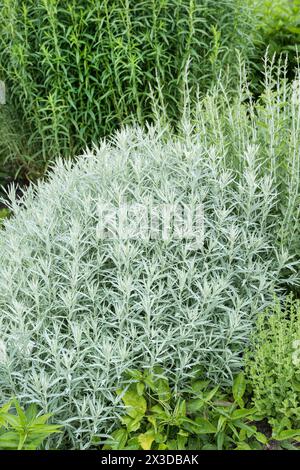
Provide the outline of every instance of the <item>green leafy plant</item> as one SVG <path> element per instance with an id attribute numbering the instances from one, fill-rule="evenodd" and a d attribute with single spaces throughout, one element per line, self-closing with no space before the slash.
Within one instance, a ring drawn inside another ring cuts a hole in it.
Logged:
<path id="1" fill-rule="evenodd" d="M 254 424 L 256 410 L 252 408 L 247 408 L 244 401 L 246 382 L 243 374 L 239 374 L 234 381 L 230 396 L 219 391 L 218 387 L 212 387 L 209 381 L 195 380 L 188 389 L 177 397 L 170 388 L 168 382 L 160 368 L 154 368 L 154 373 L 133 371 L 129 375 L 136 382 L 117 392 L 125 405 L 125 414 L 121 419 L 122 426 L 114 431 L 102 449 L 127 450 L 148 449 L 169 450 L 191 450 L 232 449 L 243 450 L 259 449 L 268 442 L 266 436 L 259 432 Z"/>
<path id="2" fill-rule="evenodd" d="M 260 26 L 263 36 L 262 40 L 265 42 L 265 46 L 269 46 L 271 55 L 275 53 L 279 54 L 283 52 L 291 52 L 295 53 L 300 43 L 300 4 L 299 0 L 261 0 L 257 2 L 254 0 L 250 0 L 254 6 L 260 18 L 261 23 Z"/>
<path id="3" fill-rule="evenodd" d="M 17 400 L 12 400 L 1 408 L 0 409 L 0 450 L 35 450 L 39 448 L 45 440 L 52 434 L 60 432 L 60 426 L 47 424 L 47 422 L 51 416 L 51 414 L 42 415 L 38 414 L 37 407 L 32 403 L 24 412 Z M 15 412 L 11 411 L 14 408 Z"/>
<path id="4" fill-rule="evenodd" d="M 274 307 L 259 315 L 255 331 L 252 338 L 252 346 L 245 358 L 246 369 L 253 392 L 253 402 L 259 413 L 266 416 L 273 429 L 273 438 L 280 441 L 290 438 L 300 441 L 300 353 L 300 303 L 290 297 L 283 306 L 279 301 L 275 302 Z"/>
<path id="5" fill-rule="evenodd" d="M 256 40 L 256 54 L 257 60 L 253 61 L 253 65 L 256 70 L 252 77 L 253 86 L 260 92 L 262 89 L 261 81 L 263 78 L 263 69 L 261 59 L 267 48 L 270 57 L 276 56 L 276 61 L 280 60 L 280 55 L 283 54 L 287 62 L 287 77 L 291 79 L 298 64 L 298 51 L 300 51 L 300 0 L 247 0 L 253 9 L 253 15 L 257 17 L 258 23 L 258 34 Z"/>
<path id="6" fill-rule="evenodd" d="M 0 156 L 7 165 L 13 162 L 18 165 L 17 171 L 33 176 L 40 173 L 55 156 L 74 156 L 87 145 L 91 145 L 123 124 L 134 121 L 141 124 L 153 117 L 151 102 L 151 91 L 163 98 L 169 118 L 176 123 L 179 109 L 182 103 L 182 89 L 185 69 L 190 59 L 189 86 L 195 90 L 199 86 L 202 91 L 207 89 L 222 67 L 231 66 L 236 48 L 246 58 L 248 49 L 252 47 L 252 32 L 255 26 L 250 16 L 250 11 L 243 0 L 179 0 L 0 0 L 0 76 L 5 81 L 7 90 L 7 104 L 3 107 L 6 114 L 5 119 L 0 119 L 0 135 L 4 136 L 0 145 Z M 15 122 L 15 116 L 19 117 L 20 122 Z"/>

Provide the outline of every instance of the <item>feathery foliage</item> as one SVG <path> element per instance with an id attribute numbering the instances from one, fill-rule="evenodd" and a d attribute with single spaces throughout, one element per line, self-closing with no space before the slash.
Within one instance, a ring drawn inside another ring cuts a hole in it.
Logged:
<path id="1" fill-rule="evenodd" d="M 89 150 L 74 163 L 60 159 L 46 181 L 31 187 L 20 201 L 10 190 L 10 208 L 15 216 L 4 221 L 5 228 L 0 234 L 0 324 L 2 347 L 0 382 L 3 397 L 17 396 L 20 401 L 37 403 L 45 413 L 52 412 L 67 431 L 56 439 L 63 448 L 88 447 L 94 434 L 108 434 L 116 425 L 122 405 L 115 393 L 128 369 L 150 369 L 155 365 L 161 366 L 175 389 L 185 386 L 199 367 L 205 376 L 226 385 L 241 366 L 243 351 L 248 342 L 257 313 L 272 305 L 274 292 L 280 297 L 286 284 L 292 286 L 298 283 L 292 240 L 295 232 L 295 210 L 298 193 L 295 177 L 299 132 L 299 107 L 294 103 L 292 91 L 288 88 L 284 106 L 273 89 L 267 88 L 265 100 L 255 111 L 242 92 L 235 104 L 227 109 L 226 96 L 220 91 L 205 98 L 191 114 L 186 98 L 179 137 L 161 125 L 149 126 L 147 133 L 138 127 L 125 128 L 93 150 Z M 99 223 L 99 204 L 108 203 L 116 207 L 124 201 L 129 204 L 169 204 L 202 205 L 204 212 L 204 242 L 202 246 L 192 246 L 188 239 L 143 239 L 137 231 L 130 239 L 99 238 L 97 230 Z M 285 171 L 289 191 L 285 192 L 281 178 L 282 167 Z M 287 130 L 281 137 L 277 129 L 284 124 Z M 277 217 L 284 205 L 286 218 Z M 281 145 L 285 156 L 283 161 L 279 150 Z"/>
<path id="2" fill-rule="evenodd" d="M 184 71 L 188 60 L 191 60 L 189 78 L 190 86 L 206 90 L 222 67 L 231 66 L 236 48 L 246 57 L 252 46 L 252 32 L 255 25 L 248 6 L 241 0 L 85 0 L 0 0 L 0 78 L 6 81 L 8 116 L 16 114 L 21 118 L 21 132 L 14 122 L 6 124 L 16 133 L 16 138 L 2 141 L 0 151 L 2 158 L 22 165 L 22 171 L 31 176 L 45 168 L 48 162 L 58 155 L 73 156 L 84 148 L 86 144 L 90 145 L 122 124 L 127 123 L 134 117 L 140 124 L 152 118 L 150 94 L 159 81 L 169 117 L 176 121 L 182 99 L 181 92 Z M 16 148 L 16 142 L 23 144 Z"/>
<path id="3" fill-rule="evenodd" d="M 282 219 L 279 236 L 283 244 L 299 259 L 300 239 L 300 73 L 297 69 L 293 81 L 287 80 L 287 66 L 285 61 L 279 61 L 276 65 L 274 57 L 270 59 L 266 54 L 264 61 L 263 86 L 261 97 L 254 101 L 245 69 L 241 65 L 240 84 L 236 93 L 229 96 L 221 80 L 217 82 L 213 92 L 206 95 L 204 99 L 199 101 L 195 109 L 190 104 L 187 93 L 185 109 L 192 109 L 194 127 L 205 147 L 214 146 L 223 154 L 226 161 L 226 167 L 232 169 L 239 174 L 244 173 L 248 161 L 244 157 L 248 144 L 254 145 L 257 153 L 257 165 L 256 170 L 260 176 L 269 175 L 278 191 L 278 200 L 276 206 L 276 211 L 278 218 Z M 188 118 L 186 128 L 190 132 Z"/>

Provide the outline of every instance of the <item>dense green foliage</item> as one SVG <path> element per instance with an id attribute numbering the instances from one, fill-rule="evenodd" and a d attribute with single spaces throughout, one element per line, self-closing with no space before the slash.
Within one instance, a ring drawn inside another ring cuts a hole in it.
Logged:
<path id="1" fill-rule="evenodd" d="M 252 75 L 252 85 L 258 94 L 262 90 L 261 81 L 263 79 L 262 60 L 267 48 L 270 57 L 274 56 L 277 62 L 282 54 L 287 63 L 287 78 L 293 77 L 295 68 L 299 65 L 298 54 L 300 50 L 300 0 L 248 0 L 250 5 L 253 9 L 253 17 L 255 15 L 258 22 L 258 34 L 254 40 L 256 46 L 255 51 L 256 61 L 252 60 L 254 71 Z"/>
<path id="2" fill-rule="evenodd" d="M 15 171 L 33 176 L 45 167 L 48 161 L 59 156 L 73 156 L 88 144 L 97 143 L 101 137 L 108 134 L 119 126 L 133 119 L 141 124 L 152 117 L 151 102 L 151 91 L 163 99 L 170 119 L 176 122 L 178 111 L 182 103 L 183 73 L 189 60 L 189 83 L 192 88 L 199 87 L 203 91 L 209 88 L 220 70 L 230 64 L 231 72 L 236 48 L 245 58 L 252 46 L 251 32 L 256 25 L 245 2 L 240 0 L 93 0 L 0 0 L 0 77 L 7 83 L 7 110 L 0 106 L 0 157 L 9 172 L 15 165 Z"/>
<path id="3" fill-rule="evenodd" d="M 126 412 L 121 419 L 122 426 L 114 432 L 102 449 L 147 450 L 151 449 L 166 450 L 225 450 L 235 449 L 242 450 L 261 449 L 268 441 L 266 436 L 259 432 L 254 424 L 256 408 L 247 408 L 243 399 L 246 389 L 246 383 L 243 373 L 235 378 L 230 396 L 211 386 L 208 381 L 194 380 L 186 390 L 181 392 L 179 397 L 174 396 L 174 392 L 169 386 L 168 380 L 164 376 L 162 370 L 154 368 L 154 371 L 130 371 L 131 380 L 125 389 L 117 391 L 124 403 Z"/>
<path id="4" fill-rule="evenodd" d="M 246 358 L 246 369 L 253 391 L 253 402 L 259 413 L 266 415 L 276 434 L 284 431 L 292 433 L 291 428 L 300 428 L 300 303 L 289 299 L 283 309 L 278 301 L 272 310 L 267 311 L 260 315 L 257 322 L 257 327 L 253 335 L 252 347 Z"/>
<path id="5" fill-rule="evenodd" d="M 13 400 L 0 408 L 0 450 L 37 450 L 42 444 L 51 434 L 58 433 L 60 429 L 60 426 L 47 424 L 47 422 L 51 416 L 50 414 L 44 415 L 38 414 L 37 408 L 33 403 L 24 411 L 20 406 L 17 400 Z M 11 412 L 14 407 L 15 412 Z"/>
<path id="6" fill-rule="evenodd" d="M 258 16 L 260 20 L 260 30 L 261 28 L 262 53 L 267 45 L 271 55 L 275 54 L 287 53 L 289 60 L 295 63 L 294 60 L 297 50 L 300 45 L 300 4 L 299 0 L 250 0 L 254 7 L 254 11 Z"/>

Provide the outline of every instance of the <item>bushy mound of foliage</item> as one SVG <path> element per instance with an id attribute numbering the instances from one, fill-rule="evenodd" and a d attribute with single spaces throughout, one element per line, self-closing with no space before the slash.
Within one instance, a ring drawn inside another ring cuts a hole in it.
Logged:
<path id="1" fill-rule="evenodd" d="M 99 148 L 87 152 L 74 163 L 60 159 L 46 181 L 33 185 L 19 201 L 11 190 L 11 209 L 14 216 L 4 221 L 5 229 L 0 232 L 0 320 L 1 342 L 0 385 L 3 397 L 17 396 L 21 401 L 37 403 L 46 412 L 54 412 L 58 422 L 65 426 L 63 447 L 88 447 L 93 434 L 108 433 L 116 423 L 122 405 L 115 392 L 128 368 L 144 370 L 159 364 L 174 387 L 183 387 L 196 371 L 219 383 L 231 383 L 232 374 L 240 369 L 242 352 L 248 342 L 256 314 L 272 303 L 275 290 L 280 297 L 284 282 L 292 284 L 295 280 L 288 252 L 283 245 L 277 208 L 279 201 L 278 186 L 272 170 L 260 174 L 265 155 L 244 133 L 237 137 L 229 156 L 239 156 L 240 166 L 230 168 L 221 122 L 210 120 L 202 128 L 203 120 L 217 111 L 209 99 L 199 111 L 199 118 L 195 130 L 185 114 L 182 121 L 183 132 L 177 137 L 163 127 L 129 128 L 118 132 L 110 142 L 102 142 Z M 143 236 L 133 221 L 127 236 L 112 236 L 100 209 L 108 204 L 110 208 L 137 204 L 155 208 L 175 204 L 185 207 L 202 207 L 204 217 L 204 237 L 202 241 L 172 236 Z M 214 144 L 209 143 L 211 124 L 219 135 Z"/>
<path id="2" fill-rule="evenodd" d="M 233 55 L 237 48 L 245 58 L 252 46 L 252 31 L 255 25 L 249 9 L 243 0 L 95 0 L 0 0 L 0 78 L 6 81 L 7 89 L 7 104 L 12 121 L 9 126 L 17 137 L 2 140 L 2 156 L 22 165 L 22 170 L 32 176 L 50 160 L 58 155 L 75 155 L 88 143 L 97 142 L 121 124 L 128 123 L 132 115 L 141 123 L 151 116 L 151 89 L 156 91 L 158 83 L 170 117 L 176 120 L 178 108 L 181 102 L 181 87 L 186 63 L 190 60 L 190 85 L 207 89 L 222 67 L 229 65 L 232 71 Z M 15 113 L 19 117 L 20 123 L 13 121 Z"/>
<path id="3" fill-rule="evenodd" d="M 292 437 L 293 431 L 296 436 L 300 431 L 300 341 L 300 303 L 289 298 L 284 306 L 278 302 L 270 309 L 258 316 L 257 324 L 252 340 L 252 347 L 246 357 L 246 368 L 253 391 L 253 402 L 258 412 L 266 415 L 276 434 L 281 434 Z"/>
<path id="4" fill-rule="evenodd" d="M 258 34 L 255 41 L 256 45 L 256 53 L 257 61 L 252 61 L 256 70 L 253 74 L 252 79 L 252 84 L 256 92 L 260 92 L 262 88 L 261 83 L 263 69 L 261 65 L 261 58 L 265 53 L 267 47 L 271 57 L 275 54 L 278 60 L 281 54 L 287 59 L 288 68 L 287 69 L 287 78 L 293 78 L 294 70 L 299 64 L 300 36 L 300 0 L 248 0 L 249 4 L 253 9 L 253 14 L 258 22 Z"/>

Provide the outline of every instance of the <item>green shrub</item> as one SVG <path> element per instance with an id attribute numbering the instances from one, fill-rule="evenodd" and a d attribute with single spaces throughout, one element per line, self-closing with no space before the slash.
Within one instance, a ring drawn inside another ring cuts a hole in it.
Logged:
<path id="1" fill-rule="evenodd" d="M 295 428 L 300 428 L 300 356 L 299 352 L 300 338 L 300 301 L 294 301 L 290 298 L 283 307 L 277 301 L 274 307 L 259 315 L 255 332 L 252 341 L 252 347 L 246 357 L 246 369 L 253 392 L 253 402 L 259 413 L 267 416 L 274 430 L 274 438 L 292 436 Z"/>
<path id="2" fill-rule="evenodd" d="M 60 426 L 47 424 L 47 422 L 51 416 L 50 414 L 46 415 L 42 415 L 38 414 L 36 406 L 33 404 L 23 411 L 17 400 L 13 400 L 0 408 L 0 450 L 36 450 L 42 445 L 43 441 L 51 435 L 60 432 Z M 15 413 L 11 412 L 12 407 L 15 408 Z"/>
<path id="3" fill-rule="evenodd" d="M 292 53 L 295 55 L 297 48 L 300 44 L 300 4 L 299 0 L 265 0 L 257 2 L 254 0 L 250 0 L 255 6 L 256 11 L 260 18 L 260 28 L 261 28 L 265 45 L 270 47 L 270 52 L 273 56 L 274 53 L 279 54 L 283 52 Z"/>
<path id="4" fill-rule="evenodd" d="M 252 46 L 252 31 L 255 26 L 245 2 L 240 0 L 95 0 L 0 0 L 0 78 L 6 81 L 8 117 L 18 115 L 21 123 L 5 123 L 16 133 L 16 137 L 2 142 L 1 159 L 21 165 L 22 171 L 32 176 L 41 171 L 56 155 L 72 156 L 118 127 L 134 118 L 141 123 L 152 117 L 150 92 L 157 89 L 158 82 L 170 118 L 176 121 L 182 97 L 181 92 L 184 71 L 190 58 L 189 81 L 192 88 L 207 89 L 222 67 L 229 65 L 231 71 L 235 48 L 247 57 L 246 51 Z"/>
<path id="5" fill-rule="evenodd" d="M 219 391 L 217 387 L 212 387 L 208 381 L 194 380 L 189 387 L 177 398 L 160 369 L 154 368 L 154 371 L 132 371 L 128 374 L 131 379 L 125 389 L 118 391 L 126 408 L 125 414 L 121 419 L 122 426 L 115 430 L 102 449 L 149 450 L 224 450 L 235 449 L 242 450 L 261 449 L 268 440 L 266 436 L 259 432 L 253 422 L 255 418 L 255 408 L 247 408 L 243 400 L 246 388 L 246 381 L 242 373 L 236 377 L 229 395 Z"/>
<path id="6" fill-rule="evenodd" d="M 225 97 L 218 99 L 213 95 L 200 102 L 192 118 L 187 112 L 183 114 L 180 134 L 177 138 L 166 128 L 149 126 L 147 133 L 138 127 L 120 130 L 112 139 L 89 151 L 74 163 L 60 159 L 46 181 L 31 187 L 22 198 L 17 200 L 12 190 L 10 207 L 14 216 L 4 222 L 4 230 L 0 231 L 0 331 L 6 354 L 0 365 L 0 384 L 3 395 L 37 403 L 47 413 L 52 411 L 65 428 L 65 434 L 57 437 L 59 446 L 88 448 L 94 434 L 109 433 L 116 425 L 122 404 L 115 394 L 116 387 L 122 387 L 123 373 L 129 369 L 144 370 L 159 364 L 173 387 L 183 387 L 190 381 L 195 366 L 201 364 L 203 375 L 222 384 L 229 384 L 242 363 L 242 353 L 248 342 L 257 313 L 272 304 L 274 289 L 280 297 L 286 285 L 294 286 L 298 279 L 286 241 L 282 241 L 282 224 L 288 228 L 290 241 L 294 228 L 293 198 L 298 188 L 292 187 L 287 198 L 291 207 L 285 211 L 284 222 L 278 215 L 281 199 L 277 179 L 277 130 L 278 108 L 261 110 L 259 119 L 265 119 L 265 127 L 260 125 L 243 102 L 235 103 L 228 116 Z M 132 215 L 129 236 L 109 237 L 109 230 L 114 230 L 114 220 L 108 222 L 100 210 L 103 206 L 117 210 L 125 204 L 130 208 L 136 204 L 152 209 L 171 204 L 177 207 L 204 208 L 204 240 L 190 238 L 188 232 L 183 238 L 154 233 L 152 238 L 145 236 Z M 293 151 L 293 145 L 286 157 L 288 178 L 293 182 L 296 174 L 291 175 Z M 286 124 L 287 129 L 298 129 L 292 113 Z M 265 147 L 257 145 L 262 127 Z M 279 110 L 289 115 L 291 104 Z M 269 139 L 275 145 L 269 149 Z"/>
<path id="7" fill-rule="evenodd" d="M 281 54 L 283 54 L 287 61 L 287 75 L 290 79 L 294 74 L 294 70 L 298 65 L 298 61 L 297 56 L 300 49 L 300 0 L 248 0 L 253 9 L 253 14 L 257 19 L 259 27 L 258 26 L 259 33 L 256 40 L 256 56 L 258 60 L 256 67 L 256 71 L 252 78 L 253 84 L 257 91 L 261 91 L 261 82 L 263 69 L 261 65 L 261 58 L 264 54 L 267 47 L 270 58 L 275 54 L 278 61 Z"/>

